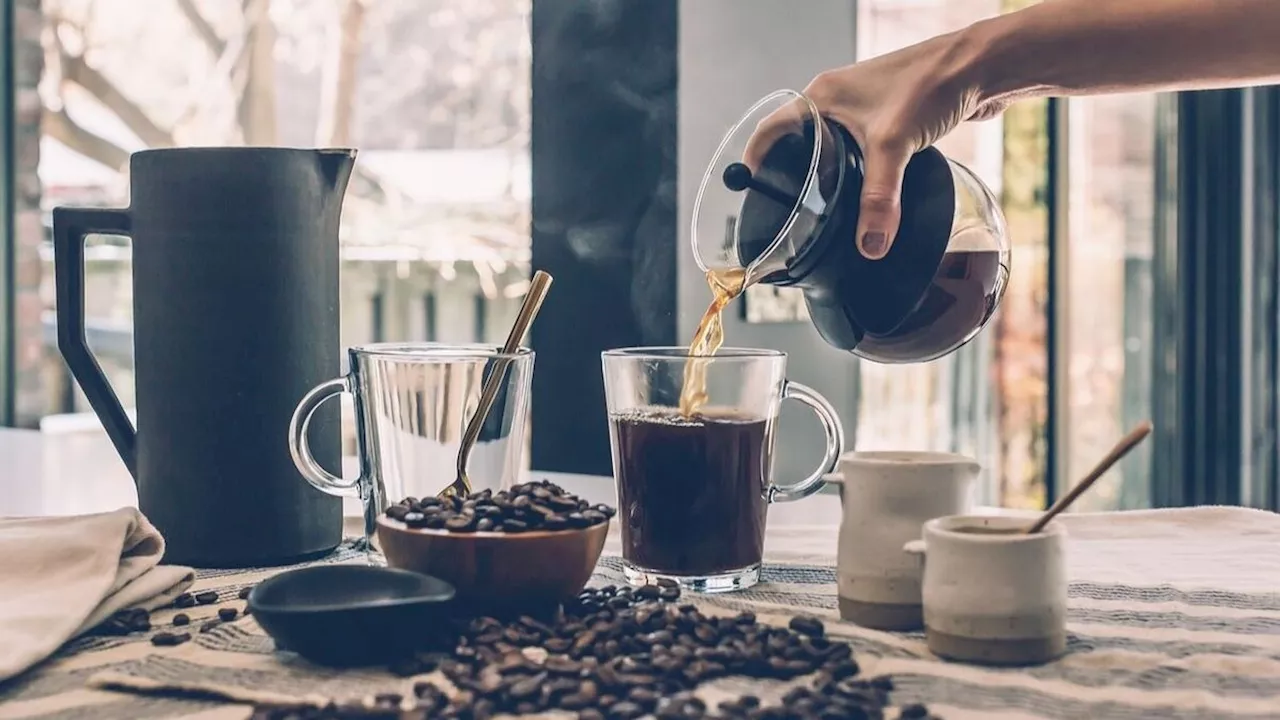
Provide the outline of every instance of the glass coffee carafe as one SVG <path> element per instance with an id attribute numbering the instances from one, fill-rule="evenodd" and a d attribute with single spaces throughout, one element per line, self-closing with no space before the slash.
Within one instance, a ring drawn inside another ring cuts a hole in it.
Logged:
<path id="1" fill-rule="evenodd" d="M 801 93 L 783 89 L 762 99 L 726 134 L 704 175 L 693 210 L 692 245 L 700 269 L 712 275 L 744 274 L 744 287 L 757 283 L 800 288 L 815 328 L 828 344 L 880 363 L 924 362 L 946 355 L 972 339 L 991 318 L 1007 286 L 1010 258 L 1005 222 L 992 192 L 968 169 L 929 147 L 913 156 L 907 166 L 901 197 L 901 223 L 894 243 L 884 258 L 872 261 L 861 254 L 855 242 L 863 174 L 863 154 L 848 130 L 820 114 L 812 101 Z"/>

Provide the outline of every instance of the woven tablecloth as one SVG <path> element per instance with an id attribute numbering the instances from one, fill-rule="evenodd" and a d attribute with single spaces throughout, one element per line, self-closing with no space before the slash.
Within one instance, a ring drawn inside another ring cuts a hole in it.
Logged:
<path id="1" fill-rule="evenodd" d="M 840 622 L 836 609 L 833 528 L 789 528 L 769 532 L 764 582 L 749 591 L 725 595 L 687 597 L 709 613 L 753 610 L 765 622 L 784 624 L 793 613 L 813 614 L 827 621 L 829 635 L 849 640 L 867 673 L 895 676 L 894 704 L 925 702 L 944 718 L 1280 718 L 1280 515 L 1236 508 L 1185 509 L 1067 516 L 1070 577 L 1069 652 L 1061 661 L 1030 669 L 992 669 L 939 661 L 927 651 L 922 633 L 881 633 Z M 0 720 L 19 718 L 121 720 L 182 717 L 210 720 L 245 719 L 251 701 L 360 697 L 381 691 L 402 691 L 414 681 L 378 671 L 321 670 L 280 652 L 248 616 L 173 648 L 155 648 L 144 634 L 121 638 L 86 637 L 72 642 L 45 665 L 0 687 Z M 187 610 L 195 627 L 221 607 L 241 607 L 237 592 L 281 570 L 202 572 L 193 591 L 217 590 L 220 603 Z M 759 681 L 724 680 L 706 690 L 711 700 L 725 691 L 780 696 L 783 685 Z M 591 583 L 621 583 L 620 564 L 613 539 Z M 183 699 L 154 693 L 168 687 L 214 693 L 213 699 Z M 322 562 L 361 562 L 363 557 L 348 544 Z M 164 630 L 176 609 L 153 614 L 154 627 Z"/>

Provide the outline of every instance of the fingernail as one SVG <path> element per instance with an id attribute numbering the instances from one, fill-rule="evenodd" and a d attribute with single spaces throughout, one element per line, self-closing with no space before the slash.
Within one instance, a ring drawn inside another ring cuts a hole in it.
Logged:
<path id="1" fill-rule="evenodd" d="M 887 249 L 887 237 L 885 233 L 877 231 L 869 231 L 863 235 L 862 242 L 862 250 L 865 255 L 872 259 L 878 259 L 882 257 Z"/>

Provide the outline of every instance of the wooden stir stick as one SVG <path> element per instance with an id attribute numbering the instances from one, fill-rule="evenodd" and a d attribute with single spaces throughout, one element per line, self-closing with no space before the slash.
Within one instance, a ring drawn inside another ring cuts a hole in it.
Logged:
<path id="1" fill-rule="evenodd" d="M 1034 534 L 1043 530 L 1051 520 L 1070 506 L 1100 478 L 1109 469 L 1145 439 L 1154 429 L 1150 421 L 1144 421 L 1118 442 L 1104 458 L 1091 470 L 1089 474 L 1051 507 L 1027 530 L 1025 534 Z"/>

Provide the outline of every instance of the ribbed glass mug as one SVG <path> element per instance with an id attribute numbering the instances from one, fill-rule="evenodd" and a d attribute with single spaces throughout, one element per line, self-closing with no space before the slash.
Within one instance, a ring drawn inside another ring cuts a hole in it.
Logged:
<path id="1" fill-rule="evenodd" d="M 833 471 L 843 450 L 843 429 L 836 410 L 818 392 L 785 378 L 786 354 L 769 349 L 722 348 L 713 356 L 690 358 L 685 347 L 650 347 L 604 351 L 602 361 L 618 500 L 625 577 L 636 586 L 665 579 L 702 592 L 728 591 L 753 586 L 760 578 L 767 505 L 772 502 L 797 500 L 817 492 L 824 484 L 822 475 Z M 822 422 L 826 437 L 825 453 L 815 472 L 790 486 L 774 483 L 773 472 L 776 421 L 783 399 L 794 399 L 811 408 Z M 680 408 L 685 374 L 690 361 L 705 380 L 705 399 L 698 408 Z"/>
<path id="2" fill-rule="evenodd" d="M 366 540 L 372 543 L 376 536 L 376 519 L 387 507 L 407 497 L 433 497 L 456 479 L 456 462 L 464 431 L 477 409 L 484 384 L 490 373 L 503 372 L 500 388 L 468 461 L 468 475 L 474 490 L 500 490 L 522 481 L 534 352 L 526 347 L 506 355 L 496 346 L 412 343 L 404 344 L 374 344 L 349 348 L 349 374 L 317 385 L 302 398 L 293 414 L 288 437 L 290 452 L 301 475 L 317 489 L 331 494 L 362 499 Z M 359 477 L 347 481 L 320 467 L 307 446 L 306 432 L 312 414 L 323 401 L 345 392 L 353 394 L 360 470 Z"/>

